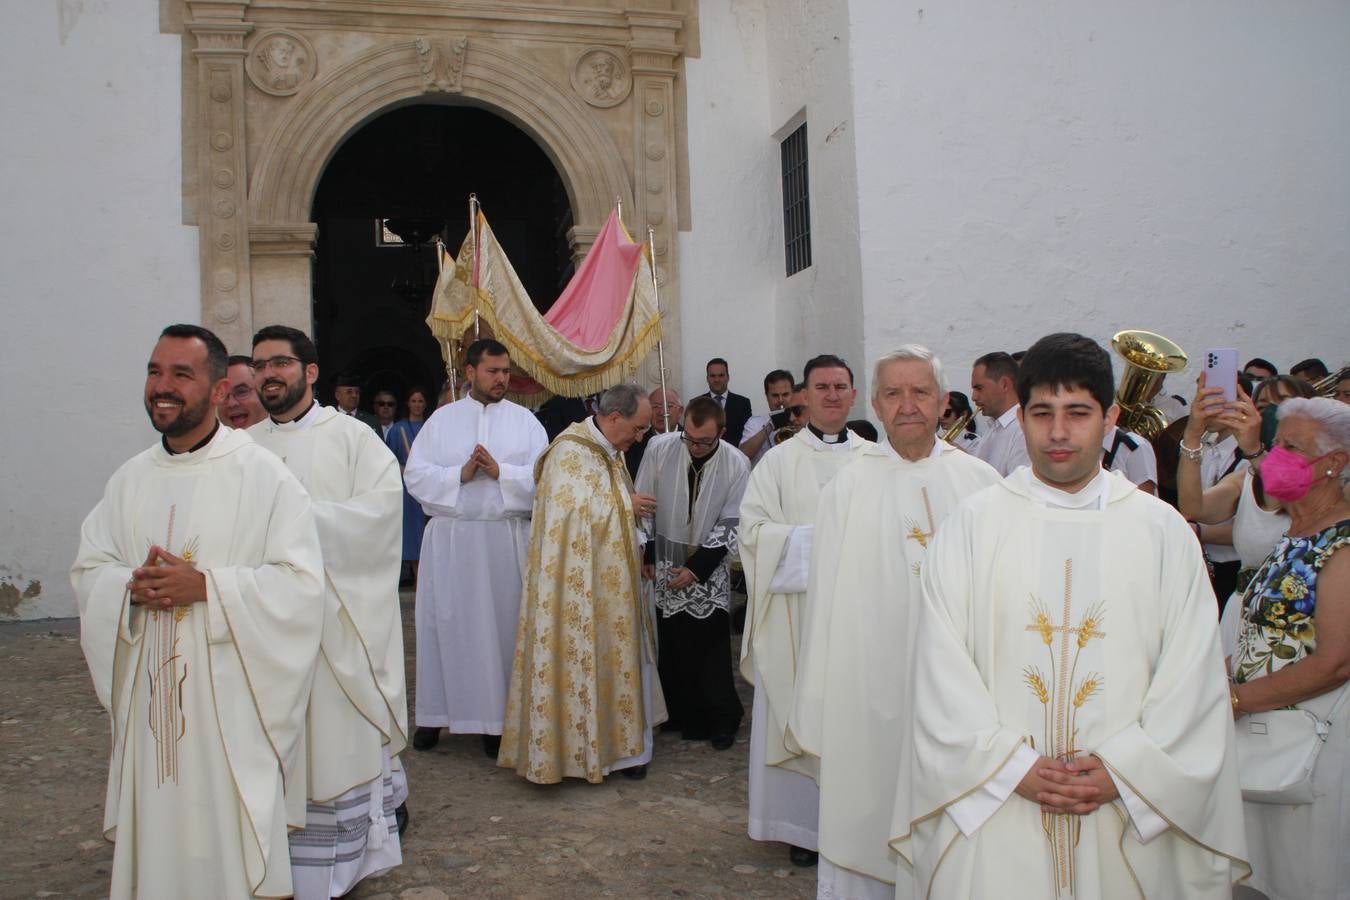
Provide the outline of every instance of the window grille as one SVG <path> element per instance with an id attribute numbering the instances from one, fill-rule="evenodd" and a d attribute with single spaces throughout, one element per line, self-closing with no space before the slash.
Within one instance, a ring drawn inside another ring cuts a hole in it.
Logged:
<path id="1" fill-rule="evenodd" d="M 783 203 L 786 274 L 790 276 L 810 266 L 812 262 L 811 255 L 807 145 L 807 130 L 805 122 L 781 142 L 782 195 Z"/>

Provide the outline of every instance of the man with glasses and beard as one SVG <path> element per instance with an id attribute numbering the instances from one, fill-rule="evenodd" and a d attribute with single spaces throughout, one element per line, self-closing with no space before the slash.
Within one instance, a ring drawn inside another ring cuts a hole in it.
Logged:
<path id="1" fill-rule="evenodd" d="M 253 384 L 252 357 L 243 355 L 231 355 L 228 361 L 228 372 L 229 390 L 218 412 L 220 420 L 231 428 L 246 429 L 263 420 L 266 415 Z"/>
<path id="2" fill-rule="evenodd" d="M 401 564 L 402 484 L 396 458 L 375 432 L 360 422 L 314 402 L 313 386 L 319 374 L 316 349 L 307 334 L 285 326 L 268 326 L 254 334 L 252 363 L 256 387 L 269 418 L 249 430 L 253 439 L 279 457 L 311 494 L 321 544 L 326 581 L 322 651 L 316 671 L 308 718 L 309 766 L 308 826 L 290 836 L 295 897 L 335 897 L 349 892 L 360 879 L 378 874 L 402 863 L 396 811 L 406 797 L 406 782 L 395 758 L 408 742 L 402 629 L 397 588 Z"/>
<path id="3" fill-rule="evenodd" d="M 683 430 L 653 437 L 635 482 L 638 493 L 656 496 L 656 515 L 643 523 L 648 537 L 644 550 L 643 577 L 654 584 L 656 598 L 660 677 L 670 716 L 665 728 L 681 730 L 684 740 L 710 740 L 715 751 L 731 748 L 744 711 L 733 682 L 730 642 L 730 585 L 729 552 L 734 550 L 740 503 L 751 470 L 746 457 L 721 439 L 725 429 L 725 412 L 709 397 L 696 397 L 685 411 Z"/>
<path id="4" fill-rule="evenodd" d="M 174 325 L 164 329 L 148 362 L 144 406 L 161 440 L 120 467 L 84 524 L 71 578 L 79 602 L 82 645 L 99 700 L 112 717 L 112 743 L 103 831 L 114 844 L 110 897 L 189 897 L 208 889 L 215 896 L 286 896 L 292 892 L 286 829 L 305 824 L 304 723 L 322 627 L 322 563 L 310 498 L 286 467 L 240 431 L 220 426 L 214 410 L 227 396 L 226 349 L 214 334 L 196 325 Z"/>
<path id="5" fill-rule="evenodd" d="M 470 395 L 436 411 L 423 427 L 411 449 L 404 474 L 409 493 L 431 517 L 424 533 L 422 562 L 416 594 L 416 728 L 413 749 L 427 751 L 437 744 L 441 727 L 452 733 L 482 734 L 485 754 L 497 758 L 512 662 L 535 485 L 534 464 L 547 445 L 546 431 L 529 410 L 505 399 L 511 368 L 507 347 L 492 339 L 479 339 L 467 347 L 465 372 Z"/>

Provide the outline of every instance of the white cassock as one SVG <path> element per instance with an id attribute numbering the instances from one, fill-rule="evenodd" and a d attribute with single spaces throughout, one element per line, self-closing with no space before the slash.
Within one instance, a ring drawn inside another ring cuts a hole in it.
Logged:
<path id="1" fill-rule="evenodd" d="M 403 475 L 410 494 L 432 518 L 424 533 L 416 599 L 416 724 L 422 727 L 445 727 L 456 733 L 501 735 L 514 648 L 534 492 L 534 465 L 548 443 L 546 432 L 530 411 L 508 400 L 485 405 L 470 397 L 436 410 L 415 440 Z M 481 443 L 499 464 L 499 476 L 496 480 L 480 470 L 468 483 L 460 483 L 460 470 Z"/>
<path id="2" fill-rule="evenodd" d="M 402 631 L 397 585 L 401 566 L 402 486 L 396 459 L 372 427 L 316 403 L 301 417 L 285 424 L 266 419 L 248 429 L 256 442 L 278 455 L 311 495 L 322 550 L 326 583 L 322 648 L 309 708 L 309 826 L 291 838 L 296 897 L 339 896 L 363 879 L 399 865 L 402 857 L 393 811 L 399 794 L 407 792 L 395 757 L 407 744 L 407 712 Z"/>
<path id="3" fill-rule="evenodd" d="M 908 810 L 897 804 L 894 847 L 913 863 L 918 896 L 987 898 L 1026 897 L 1229 899 L 1234 881 L 1248 872 L 1230 702 L 1215 620 L 1213 595 L 1201 556 L 1187 524 L 1175 511 L 1116 473 L 1102 473 L 1075 495 L 1044 486 L 1025 468 L 961 504 L 940 528 L 922 572 L 923 594 L 913 664 L 914 735 L 902 761 L 901 777 L 909 779 Z M 1039 754 L 1055 758 L 1093 754 L 1105 765 L 1122 797 L 1085 816 L 1048 815 L 1013 791 Z"/>
<path id="4" fill-rule="evenodd" d="M 839 443 L 828 444 L 805 428 L 772 450 L 753 468 L 740 509 L 739 551 L 746 578 L 749 599 L 740 666 L 743 676 L 755 685 L 749 761 L 749 835 L 756 840 L 779 841 L 815 850 L 818 807 L 815 759 L 784 745 L 785 731 L 793 703 L 803 608 L 805 602 L 813 529 L 821 489 L 843 468 L 872 444 L 849 431 Z"/>
<path id="5" fill-rule="evenodd" d="M 85 521 L 71 579 L 79 601 L 82 644 L 99 701 L 110 713 L 113 734 L 103 834 L 115 842 L 111 897 L 186 897 L 200 895 L 204 884 L 219 897 L 286 896 L 292 891 L 286 828 L 305 824 L 305 714 L 322 628 L 322 565 L 310 499 L 285 467 L 241 432 L 221 426 L 208 445 L 191 453 L 169 454 L 160 443 L 127 461 L 109 480 L 103 497 Z M 194 563 L 206 577 L 207 601 L 164 611 L 129 605 L 127 583 L 153 544 Z"/>
<path id="6" fill-rule="evenodd" d="M 935 530 L 959 501 L 1000 480 L 993 467 L 945 442 L 936 440 L 929 458 L 906 462 L 886 441 L 870 446 L 824 488 L 819 502 L 790 733 L 801 749 L 819 759 L 819 896 L 855 900 L 910 896 L 908 870 L 896 889 L 899 856 L 889 847 L 901 745 L 910 735 L 909 657 L 920 596 L 920 571 Z"/>

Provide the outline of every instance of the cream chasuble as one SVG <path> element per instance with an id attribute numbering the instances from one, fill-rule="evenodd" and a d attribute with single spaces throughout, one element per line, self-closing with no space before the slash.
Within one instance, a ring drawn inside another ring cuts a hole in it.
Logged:
<path id="1" fill-rule="evenodd" d="M 252 438 L 281 458 L 311 495 L 323 556 L 326 586 L 322 649 L 309 708 L 309 799 L 324 803 L 382 776 L 384 749 L 396 756 L 407 743 L 407 710 L 402 632 L 397 585 L 401 563 L 402 485 L 396 460 L 371 427 L 317 403 L 305 415 L 288 424 L 266 419 L 249 429 Z"/>
<path id="2" fill-rule="evenodd" d="M 901 778 L 909 781 L 907 809 L 897 802 L 894 847 L 912 863 L 919 897 L 1003 898 L 1014 884 L 1018 896 L 1097 898 L 1230 898 L 1232 882 L 1248 873 L 1231 713 L 1210 588 L 1198 546 L 1180 515 L 1115 472 L 1098 475 L 1101 503 L 1072 510 L 1034 501 L 1031 471 L 1025 468 L 962 503 L 940 528 L 922 571 L 923 603 L 919 614 L 912 673 L 914 732 L 901 764 Z M 1090 754 L 1100 757 L 1123 797 L 1085 816 L 1047 814 L 1012 790 L 1028 768 L 1014 761 L 1032 752 L 1058 758 Z"/>
<path id="3" fill-rule="evenodd" d="M 448 728 L 451 732 L 500 735 L 512 662 L 534 493 L 534 466 L 548 442 L 544 429 L 530 411 L 506 399 L 486 405 L 468 397 L 434 411 L 412 446 L 403 476 L 409 492 L 431 518 L 424 533 L 416 596 L 416 721 L 419 726 Z M 460 471 L 480 443 L 499 464 L 496 480 L 480 470 L 468 483 L 460 483 Z"/>
<path id="4" fill-rule="evenodd" d="M 654 657 L 654 625 L 640 593 L 638 541 L 630 494 L 632 487 L 623 458 L 605 443 L 589 420 L 571 425 L 559 435 L 538 460 L 531 531 L 517 636 L 498 763 L 537 783 L 555 783 L 568 776 L 599 783 L 608 771 L 650 757 L 650 728 L 665 719 L 664 701 L 649 664 Z"/>
<path id="5" fill-rule="evenodd" d="M 741 673 L 767 701 L 762 705 L 765 744 L 763 758 L 751 758 L 750 765 L 775 765 L 815 778 L 815 758 L 802 758 L 799 749 L 786 747 L 783 739 L 793 702 L 806 586 L 805 579 L 819 497 L 824 485 L 872 444 L 850 432 L 840 444 L 826 444 L 805 428 L 770 452 L 752 471 L 740 509 L 739 548 L 749 596 L 740 667 Z M 789 568 L 799 571 L 801 578 L 774 578 Z"/>
<path id="6" fill-rule="evenodd" d="M 219 897 L 286 896 L 292 891 L 286 828 L 305 824 L 305 772 L 304 719 L 322 626 L 322 567 L 310 499 L 283 465 L 240 432 L 222 426 L 205 448 L 172 456 L 159 444 L 131 459 L 111 477 L 102 500 L 85 520 L 72 580 L 80 605 L 82 644 L 99 700 L 111 714 L 112 740 L 103 832 L 116 843 L 110 896 L 181 897 L 199 895 L 204 883 Z M 127 582 L 154 544 L 196 564 L 206 577 L 207 602 L 151 612 L 129 604 Z"/>
<path id="7" fill-rule="evenodd" d="M 819 851 L 832 864 L 886 883 L 895 883 L 898 857 L 889 845 L 900 752 L 911 722 L 909 664 L 920 593 L 920 572 L 933 532 L 959 501 L 1000 480 L 993 467 L 945 442 L 937 441 L 928 459 L 904 461 L 887 442 L 870 446 L 823 488 L 817 515 L 810 577 L 789 738 L 819 761 Z"/>

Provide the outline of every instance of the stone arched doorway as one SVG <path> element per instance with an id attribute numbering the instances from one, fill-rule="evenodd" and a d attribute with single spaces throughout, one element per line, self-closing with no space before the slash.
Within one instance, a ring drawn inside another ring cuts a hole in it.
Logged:
<path id="1" fill-rule="evenodd" d="M 319 396 L 327 401 L 336 376 L 344 374 L 361 379 L 363 405 L 368 407 L 377 390 L 390 390 L 402 402 L 411 386 L 422 385 L 435 396 L 444 377 L 439 345 L 425 324 L 438 271 L 434 238 L 439 235 L 454 255 L 468 229 L 467 195 L 475 192 L 526 290 L 542 311 L 550 306 L 573 271 L 570 240 L 572 212 L 563 180 L 541 148 L 519 128 L 482 108 L 442 103 L 420 103 L 391 109 L 359 128 L 332 156 L 316 189 L 311 218 L 318 228 L 313 269 L 313 333 L 320 352 Z"/>
<path id="2" fill-rule="evenodd" d="M 654 226 L 658 276 L 663 285 L 667 358 L 678 358 L 678 296 L 675 253 L 682 187 L 678 161 L 684 157 L 675 86 L 687 3 L 672 0 L 669 9 L 632 10 L 617 0 L 599 0 L 583 9 L 553 4 L 461 5 L 344 4 L 340 7 L 256 6 L 246 0 L 183 0 L 181 26 L 190 52 L 184 78 L 185 114 L 185 217 L 200 228 L 203 324 L 216 330 L 233 350 L 246 349 L 254 328 L 269 322 L 311 329 L 312 264 L 317 228 L 310 215 L 323 171 L 351 134 L 388 111 L 413 103 L 449 103 L 488 110 L 526 132 L 546 154 L 560 176 L 575 221 L 563 237 L 574 260 L 584 254 L 616 200 L 622 201 L 630 228 L 640 233 Z"/>

